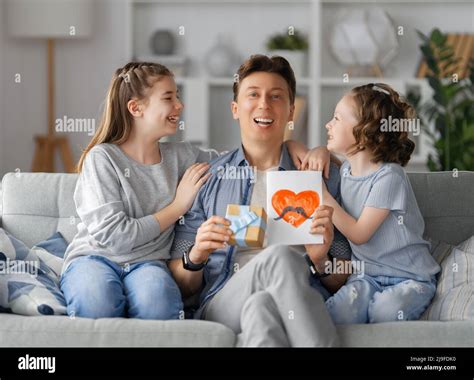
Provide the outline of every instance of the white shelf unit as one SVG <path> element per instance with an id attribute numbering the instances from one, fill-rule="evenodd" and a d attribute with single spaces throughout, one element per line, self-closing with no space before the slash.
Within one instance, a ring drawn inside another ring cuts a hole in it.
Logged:
<path id="1" fill-rule="evenodd" d="M 191 63 L 186 78 L 177 78 L 185 107 L 183 118 L 186 127 L 175 138 L 221 149 L 229 149 L 237 146 L 240 139 L 239 129 L 230 112 L 233 78 L 211 77 L 205 69 L 206 54 L 215 43 L 219 34 L 230 36 L 233 48 L 239 53 L 242 61 L 254 53 L 266 53 L 265 43 L 270 36 L 291 26 L 308 36 L 307 75 L 303 78 L 297 78 L 297 93 L 307 96 L 307 131 L 304 141 L 311 147 L 326 144 L 326 131 L 324 126 L 331 116 L 336 103 L 345 92 L 355 86 L 372 82 L 386 82 L 405 95 L 408 89 L 417 88 L 425 100 L 431 96 L 430 89 L 425 80 L 414 78 L 421 56 L 418 46 L 420 42 L 415 29 L 427 33 L 437 26 L 444 32 L 474 32 L 474 3 L 470 0 L 460 0 L 447 3 L 440 1 L 401 0 L 395 1 L 281 0 L 224 0 L 129 0 L 129 57 L 150 56 L 149 40 L 155 29 L 168 29 L 176 32 L 177 54 L 189 56 Z M 363 77 L 350 77 L 348 83 L 343 82 L 343 75 L 348 71 L 335 60 L 328 46 L 328 40 L 334 18 L 342 8 L 366 8 L 374 6 L 382 7 L 391 17 L 396 27 L 403 26 L 404 34 L 398 37 L 400 46 L 398 55 L 386 69 L 384 78 Z M 423 134 L 415 139 L 417 147 L 410 163 L 419 169 L 423 169 L 429 149 L 426 138 Z M 185 36 L 178 36 L 179 26 L 185 26 Z"/>

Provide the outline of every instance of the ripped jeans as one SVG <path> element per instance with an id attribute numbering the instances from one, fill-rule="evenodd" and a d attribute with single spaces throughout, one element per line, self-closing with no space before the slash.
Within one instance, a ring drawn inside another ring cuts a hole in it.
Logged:
<path id="1" fill-rule="evenodd" d="M 424 282 L 405 278 L 381 276 L 373 277 L 366 275 L 360 277 L 356 274 L 352 274 L 348 279 L 345 285 L 326 301 L 327 308 L 335 324 L 372 323 L 406 320 L 417 320 L 428 306 L 436 291 L 436 280 Z"/>

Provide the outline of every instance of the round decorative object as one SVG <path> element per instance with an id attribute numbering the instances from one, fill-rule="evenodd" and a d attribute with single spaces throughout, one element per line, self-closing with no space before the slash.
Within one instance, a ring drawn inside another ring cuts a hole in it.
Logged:
<path id="1" fill-rule="evenodd" d="M 167 30 L 157 30 L 152 36 L 150 41 L 151 45 L 151 49 L 154 54 L 161 55 L 170 55 L 174 53 L 175 43 L 174 35 L 171 31 Z"/>
<path id="2" fill-rule="evenodd" d="M 351 66 L 377 66 L 381 68 L 385 67 L 397 54 L 399 46 L 395 27 L 390 17 L 385 11 L 377 7 L 365 9 L 344 9 L 336 16 L 336 20 L 330 36 L 330 45 L 332 53 L 341 64 Z"/>
<path id="3" fill-rule="evenodd" d="M 231 48 L 232 44 L 224 36 L 220 35 L 218 37 L 217 43 L 207 52 L 204 64 L 207 70 L 210 75 L 218 77 L 231 76 L 235 73 L 239 66 L 240 58 L 236 52 Z"/>

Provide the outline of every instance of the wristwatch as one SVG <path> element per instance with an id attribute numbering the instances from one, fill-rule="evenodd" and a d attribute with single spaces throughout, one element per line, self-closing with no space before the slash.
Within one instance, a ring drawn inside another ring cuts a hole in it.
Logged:
<path id="1" fill-rule="evenodd" d="M 310 257 L 306 252 L 304 256 L 304 257 L 310 268 L 310 272 L 312 276 L 312 277 L 317 279 L 326 277 L 332 274 L 333 273 L 328 273 L 324 272 L 324 273 L 319 272 L 312 261 Z M 329 258 L 331 258 L 329 254 L 328 253 Z"/>
<path id="2" fill-rule="evenodd" d="M 190 259 L 189 257 L 189 253 L 193 247 L 194 245 L 195 244 L 192 245 L 186 249 L 182 257 L 183 264 L 183 268 L 190 271 L 198 271 L 204 268 L 208 261 L 207 259 L 204 263 L 197 264 L 193 263 Z"/>

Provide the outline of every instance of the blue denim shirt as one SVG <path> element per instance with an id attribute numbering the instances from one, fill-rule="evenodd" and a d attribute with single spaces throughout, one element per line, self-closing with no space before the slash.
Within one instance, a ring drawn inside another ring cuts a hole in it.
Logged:
<path id="1" fill-rule="evenodd" d="M 222 175 L 224 168 L 237 168 L 233 173 L 250 173 L 250 166 L 244 155 L 242 147 L 219 157 L 213 160 L 210 168 L 211 176 L 201 188 L 191 208 L 184 216 L 184 221 L 178 222 L 175 228 L 175 236 L 171 252 L 171 259 L 181 258 L 183 254 L 195 241 L 197 230 L 206 220 L 215 215 L 225 217 L 227 204 L 234 204 L 249 205 L 254 181 L 250 175 L 242 175 L 240 179 L 231 178 Z M 204 306 L 225 284 L 233 274 L 233 256 L 235 249 L 233 245 L 226 248 L 214 251 L 210 256 L 207 264 L 203 271 L 204 279 L 203 287 L 200 297 L 201 311 Z M 335 257 L 350 259 L 351 253 L 349 244 L 342 234 L 335 230 L 334 242 L 331 248 L 331 254 Z M 325 181 L 329 191 L 338 202 L 340 201 L 340 178 L 339 171 L 336 165 L 331 163 L 329 179 Z M 279 166 L 279 170 L 296 170 L 288 152 L 286 145 L 283 143 Z M 338 245 L 338 249 L 332 252 L 336 242 L 343 243 Z"/>

